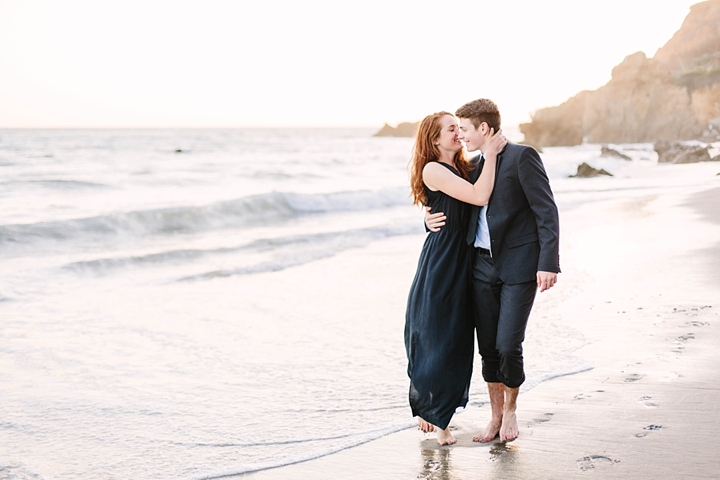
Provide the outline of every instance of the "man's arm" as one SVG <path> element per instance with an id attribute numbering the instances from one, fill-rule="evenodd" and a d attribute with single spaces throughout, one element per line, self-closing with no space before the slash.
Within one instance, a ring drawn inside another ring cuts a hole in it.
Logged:
<path id="1" fill-rule="evenodd" d="M 518 164 L 518 174 L 521 186 L 535 217 L 538 231 L 538 236 L 540 247 L 540 254 L 538 264 L 537 282 L 541 292 L 550 288 L 557 282 L 557 275 L 560 271 L 559 260 L 559 216 L 546 172 L 538 153 L 530 147 L 526 147 L 521 154 Z"/>
<path id="2" fill-rule="evenodd" d="M 442 226 L 446 225 L 445 224 L 446 217 L 443 212 L 431 213 L 431 207 L 425 206 L 425 223 L 426 231 L 439 232 Z"/>

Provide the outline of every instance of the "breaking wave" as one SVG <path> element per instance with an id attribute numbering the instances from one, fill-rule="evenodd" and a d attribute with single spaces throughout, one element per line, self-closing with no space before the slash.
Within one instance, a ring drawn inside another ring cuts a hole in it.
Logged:
<path id="1" fill-rule="evenodd" d="M 93 217 L 27 224 L 0 225 L 0 244 L 33 244 L 43 241 L 60 241 L 78 239 L 98 239 L 127 236 L 138 237 L 195 233 L 251 225 L 266 225 L 281 222 L 301 215 L 377 209 L 409 204 L 405 188 L 387 188 L 373 191 L 358 191 L 317 194 L 302 194 L 287 192 L 275 192 L 250 196 L 198 206 L 187 206 L 109 213 Z"/>

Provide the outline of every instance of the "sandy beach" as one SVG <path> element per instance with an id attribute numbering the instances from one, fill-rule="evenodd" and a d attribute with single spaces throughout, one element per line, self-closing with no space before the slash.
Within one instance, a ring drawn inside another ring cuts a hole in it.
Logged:
<path id="1" fill-rule="evenodd" d="M 4 131 L 3 137 L 6 207 L 0 229 L 0 363 L 0 478 L 167 479 L 251 478 L 258 479 L 566 478 L 593 475 L 603 478 L 714 478 L 717 471 L 718 354 L 720 297 L 719 163 L 659 165 L 651 144 L 616 146 L 633 160 L 601 157 L 600 145 L 548 148 L 543 155 L 561 213 L 561 274 L 558 286 L 538 296 L 524 343 L 527 378 L 519 402 L 520 439 L 510 444 L 471 442 L 490 417 L 477 354 L 469 406 L 450 422 L 459 444 L 440 449 L 433 434 L 418 432 L 408 406 L 407 361 L 403 337 L 407 296 L 425 237 L 421 210 L 411 207 L 405 182 L 410 139 L 377 139 L 364 129 L 288 130 L 284 153 L 278 157 L 274 130 L 210 131 Z M 570 178 L 581 161 L 613 173 L 614 177 Z M 176 154 L 173 148 L 185 146 L 189 134 L 202 154 Z M 252 151 L 259 138 L 267 147 L 260 162 Z M 108 161 L 96 162 L 100 151 Z"/>
<path id="2" fill-rule="evenodd" d="M 586 341 L 576 353 L 593 364 L 592 370 L 547 381 L 521 393 L 518 412 L 521 434 L 514 443 L 473 444 L 472 437 L 489 419 L 489 405 L 470 406 L 450 423 L 459 442 L 451 447 L 439 447 L 431 435 L 411 428 L 320 459 L 241 476 L 250 479 L 361 478 L 405 479 L 526 478 L 539 479 L 572 478 L 718 478 L 720 467 L 717 433 L 720 429 L 720 369 L 720 248 L 720 188 L 592 204 L 562 214 L 562 273 L 558 287 L 538 297 L 527 335 L 531 338 L 534 324 L 548 318 L 581 332 Z M 388 316 L 402 316 L 402 303 L 393 299 L 406 294 L 407 286 L 396 283 L 398 269 L 410 275 L 415 266 L 417 251 L 407 251 L 401 239 L 389 239 L 365 249 L 374 262 L 347 264 L 348 272 L 360 279 L 373 267 L 379 272 L 373 311 L 389 309 Z M 526 359 L 534 353 L 526 346 Z"/>

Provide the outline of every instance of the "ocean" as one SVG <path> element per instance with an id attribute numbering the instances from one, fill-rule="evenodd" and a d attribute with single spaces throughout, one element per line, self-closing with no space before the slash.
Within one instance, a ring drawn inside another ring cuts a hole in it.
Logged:
<path id="1" fill-rule="evenodd" d="M 385 298 L 381 286 L 390 283 L 406 294 L 414 272 L 387 266 L 388 258 L 372 255 L 390 241 L 418 254 L 424 235 L 422 211 L 410 205 L 407 170 L 413 139 L 373 137 L 374 129 L 239 129 L 77 130 L 0 130 L 0 472 L 0 479 L 207 479 L 274 468 L 334 453 L 415 425 L 407 403 L 406 359 L 403 347 L 404 293 Z M 620 198 L 643 198 L 712 185 L 717 164 L 659 165 L 651 144 L 615 145 L 633 160 L 600 157 L 600 145 L 547 148 L 542 154 L 562 216 L 566 212 Z M 540 382 L 593 368 L 574 351 L 588 342 L 578 331 L 539 314 L 528 336 L 527 390 Z M 583 160 L 615 175 L 588 179 L 568 178 Z M 477 362 L 471 393 L 473 406 L 487 401 Z M 367 276 L 347 275 L 348 262 L 366 266 Z M 380 266 L 391 278 L 372 278 Z M 507 129 L 511 139 L 519 136 L 516 129 Z"/>

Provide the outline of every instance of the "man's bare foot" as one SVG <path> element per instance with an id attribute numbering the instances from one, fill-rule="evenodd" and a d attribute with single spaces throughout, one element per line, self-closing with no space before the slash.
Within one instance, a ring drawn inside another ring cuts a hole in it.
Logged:
<path id="1" fill-rule="evenodd" d="M 426 433 L 430 433 L 434 430 L 434 426 L 420 417 L 416 417 L 418 418 L 418 425 L 421 430 Z"/>
<path id="2" fill-rule="evenodd" d="M 505 392 L 506 388 L 502 383 L 496 382 L 488 382 L 487 385 L 491 409 L 491 420 L 488 424 L 484 433 L 474 436 L 472 441 L 486 443 L 493 441 L 500 432 L 503 418 L 503 414 L 505 406 Z"/>
<path id="3" fill-rule="evenodd" d="M 454 444 L 458 441 L 451 435 L 449 427 L 443 430 L 437 428 L 437 440 L 441 446 Z"/>
<path id="4" fill-rule="evenodd" d="M 490 442 L 495 439 L 500 431 L 502 423 L 502 417 L 498 419 L 493 418 L 488 424 L 486 428 L 484 433 L 476 435 L 472 438 L 474 442 L 486 443 Z"/>
<path id="5" fill-rule="evenodd" d="M 515 440 L 519 435 L 519 430 L 517 422 L 517 418 L 514 411 L 508 411 L 504 412 L 502 424 L 500 431 L 500 441 L 510 442 Z"/>

